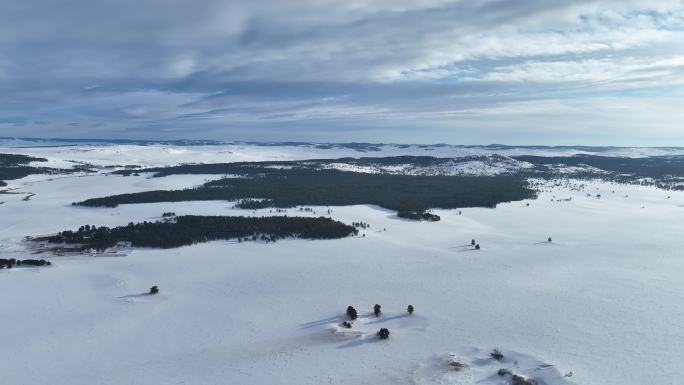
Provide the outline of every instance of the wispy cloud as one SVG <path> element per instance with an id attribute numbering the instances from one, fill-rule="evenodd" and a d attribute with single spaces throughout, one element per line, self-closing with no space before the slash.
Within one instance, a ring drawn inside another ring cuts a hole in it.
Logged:
<path id="1" fill-rule="evenodd" d="M 451 142 L 488 142 L 518 133 L 530 137 L 526 142 L 602 142 L 619 140 L 684 143 L 676 118 L 681 118 L 678 105 L 684 85 L 684 0 L 449 1 L 431 0 L 395 1 L 271 0 L 201 1 L 163 0 L 106 2 L 30 0 L 0 3 L 0 130 L 1 134 L 49 136 L 58 129 L 62 136 L 157 136 L 265 140 L 276 138 L 295 140 L 389 140 Z M 638 112 L 620 106 L 638 106 Z"/>

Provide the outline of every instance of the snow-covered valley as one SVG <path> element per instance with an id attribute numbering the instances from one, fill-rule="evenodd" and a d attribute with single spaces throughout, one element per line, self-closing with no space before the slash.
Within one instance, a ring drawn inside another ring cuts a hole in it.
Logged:
<path id="1" fill-rule="evenodd" d="M 0 369 L 2 384 L 146 384 L 511 384 L 511 377 L 496 374 L 503 367 L 547 385 L 680 384 L 680 358 L 684 353 L 684 271 L 682 227 L 683 193 L 646 187 L 593 182 L 578 190 L 548 183 L 537 199 L 500 204 L 496 209 L 434 210 L 442 219 L 434 223 L 402 220 L 394 212 L 374 206 L 312 207 L 319 214 L 331 209 L 331 218 L 347 223 L 362 221 L 371 225 L 359 236 L 335 240 L 285 240 L 274 243 L 219 241 L 166 250 L 136 248 L 105 256 L 73 255 L 49 256 L 52 267 L 0 269 L 3 331 Z M 69 175 L 35 175 L 8 181 L 9 194 L 0 194 L 0 258 L 29 256 L 24 236 L 50 234 L 87 224 L 115 226 L 134 221 L 157 221 L 163 212 L 209 215 L 277 215 L 266 210 L 241 210 L 224 201 L 133 204 L 110 208 L 73 207 L 70 203 L 102 195 L 197 186 L 218 175 L 119 176 L 100 173 Z M 67 158 L 95 164 L 169 165 L 202 160 L 202 152 L 193 147 L 177 149 L 170 159 L 161 159 L 145 145 L 122 149 L 84 146 L 0 150 L 45 157 L 54 164 L 67 164 Z M 236 155 L 210 155 L 208 161 L 310 159 L 308 149 L 278 154 L 278 148 L 260 147 Z M 359 318 L 351 329 L 339 328 L 349 304 L 359 310 Z M 387 341 L 374 336 L 382 326 L 392 331 Z M 501 362 L 489 357 L 495 347 L 505 354 Z M 377 318 L 371 312 L 374 304 L 382 304 L 382 315 Z M 159 285 L 160 295 L 145 295 L 151 285 Z M 455 359 L 468 366 L 458 371 L 450 364 Z M 468 246 L 473 238 L 483 247 L 477 251 Z M 412 316 L 405 312 L 409 303 L 416 308 Z M 287 215 L 316 215 L 292 210 Z"/>

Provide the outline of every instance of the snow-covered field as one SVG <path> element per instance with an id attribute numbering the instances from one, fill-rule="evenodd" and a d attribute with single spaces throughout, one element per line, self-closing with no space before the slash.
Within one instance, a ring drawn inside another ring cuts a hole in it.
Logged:
<path id="1" fill-rule="evenodd" d="M 2 326 L 0 383 L 13 385 L 170 384 L 509 384 L 509 378 L 495 374 L 502 367 L 551 385 L 681 384 L 681 358 L 684 354 L 683 224 L 684 194 L 650 188 L 596 183 L 579 192 L 557 187 L 533 201 L 515 202 L 485 209 L 434 210 L 443 220 L 429 224 L 398 219 L 393 212 L 370 206 L 333 207 L 332 217 L 344 222 L 363 221 L 371 225 L 363 237 L 326 241 L 285 240 L 274 243 L 215 242 L 170 250 L 135 249 L 109 257 L 73 256 L 51 257 L 52 267 L 0 270 L 0 297 Z M 155 220 L 166 210 L 180 214 L 253 215 L 253 211 L 232 209 L 230 202 L 196 202 L 125 205 L 112 209 L 72 207 L 70 202 L 109 194 L 194 186 L 216 176 L 125 177 L 100 175 L 42 176 L 7 182 L 15 194 L 0 194 L 0 258 L 28 257 L 23 236 L 52 233 L 86 224 L 118 226 L 132 221 Z M 163 159 L 157 147 L 103 146 L 0 150 L 46 157 L 55 163 L 70 159 L 108 164 L 173 165 L 187 153 L 187 162 L 283 159 L 300 159 L 301 152 L 266 147 L 220 156 L 190 147 L 185 154 Z M 337 328 L 347 306 L 354 305 L 361 316 L 351 331 Z M 391 330 L 390 339 L 380 341 L 373 334 L 383 326 Z M 501 363 L 488 357 L 494 347 L 505 353 Z M 455 358 L 469 367 L 456 372 L 449 364 Z M 383 315 L 375 319 L 371 309 L 376 302 L 382 305 Z M 473 237 L 483 246 L 478 252 L 466 246 Z M 154 284 L 162 291 L 156 296 L 142 295 Z M 409 303 L 417 309 L 411 317 L 404 312 Z M 268 210 L 258 210 L 256 215 L 269 215 Z M 24 202 L 27 193 L 36 194 Z"/>

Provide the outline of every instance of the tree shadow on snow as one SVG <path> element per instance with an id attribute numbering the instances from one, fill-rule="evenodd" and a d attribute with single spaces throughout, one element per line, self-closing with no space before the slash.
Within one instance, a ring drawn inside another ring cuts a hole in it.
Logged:
<path id="1" fill-rule="evenodd" d="M 457 251 L 461 253 L 465 252 L 467 252 L 480 251 L 473 248 L 465 248 Z"/>
<path id="2" fill-rule="evenodd" d="M 347 317 L 340 315 L 332 317 L 300 324 L 299 327 L 304 329 L 316 327 L 320 326 L 324 326 L 328 324 L 335 323 L 340 323 L 345 320 L 347 319 Z"/>
<path id="3" fill-rule="evenodd" d="M 378 342 L 382 341 L 380 338 L 375 335 L 370 335 L 368 336 L 363 337 L 360 339 L 354 340 L 338 346 L 337 345 L 336 349 L 342 349 L 358 347 L 359 346 L 370 343 Z"/>
<path id="4" fill-rule="evenodd" d="M 376 320 L 371 322 L 366 323 L 366 325 L 369 325 L 382 323 L 391 321 L 397 319 L 401 319 L 406 318 L 410 315 L 408 314 L 401 314 L 397 315 L 388 317 L 380 317 Z"/>
<path id="5" fill-rule="evenodd" d="M 118 297 L 120 299 L 136 298 L 145 297 L 151 296 L 152 294 L 145 292 L 144 293 L 134 294 L 127 295 Z"/>
<path id="6" fill-rule="evenodd" d="M 448 248 L 450 249 L 465 249 L 473 247 L 475 247 L 470 244 L 464 244 L 466 245 L 462 245 L 452 246 Z"/>

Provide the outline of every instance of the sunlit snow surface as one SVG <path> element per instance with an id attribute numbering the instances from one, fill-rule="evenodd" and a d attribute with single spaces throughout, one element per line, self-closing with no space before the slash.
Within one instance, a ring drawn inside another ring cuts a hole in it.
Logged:
<path id="1" fill-rule="evenodd" d="M 0 270 L 1 336 L 0 384 L 146 384 L 508 384 L 496 372 L 502 367 L 549 384 L 681 384 L 681 358 L 684 354 L 684 237 L 684 193 L 597 183 L 578 191 L 555 187 L 535 200 L 505 204 L 489 209 L 434 210 L 443 220 L 425 224 L 398 219 L 393 212 L 370 206 L 332 207 L 332 218 L 345 222 L 364 221 L 371 225 L 363 237 L 326 241 L 285 240 L 274 243 L 215 242 L 169 250 L 135 249 L 104 257 L 76 256 L 50 257 L 53 267 Z M 230 202 L 196 202 L 125 205 L 112 209 L 72 207 L 71 202 L 109 194 L 195 186 L 218 176 L 124 177 L 101 175 L 35 176 L 8 182 L 12 194 L 0 194 L 0 258 L 29 257 L 23 236 L 48 234 L 86 224 L 111 226 L 159 218 L 162 213 L 218 215 L 254 215 L 254 211 L 233 209 Z M 154 146 L 86 146 L 0 150 L 46 157 L 54 164 L 74 160 L 104 165 L 119 164 L 163 165 L 190 162 L 383 156 L 390 154 L 338 154 L 271 147 L 213 149 Z M 338 328 L 348 304 L 357 307 L 360 317 L 351 330 Z M 381 326 L 391 329 L 390 338 L 381 342 L 374 335 Z M 505 353 L 502 363 L 489 358 L 493 347 Z M 371 309 L 376 302 L 382 305 L 383 315 L 375 319 Z M 455 358 L 468 367 L 456 372 L 449 364 Z M 467 246 L 473 237 L 483 246 L 478 252 Z M 162 291 L 156 296 L 143 295 L 154 284 Z M 404 312 L 409 303 L 417 309 L 411 317 Z M 255 215 L 276 215 L 260 209 Z M 315 208 L 319 215 L 328 208 Z"/>

